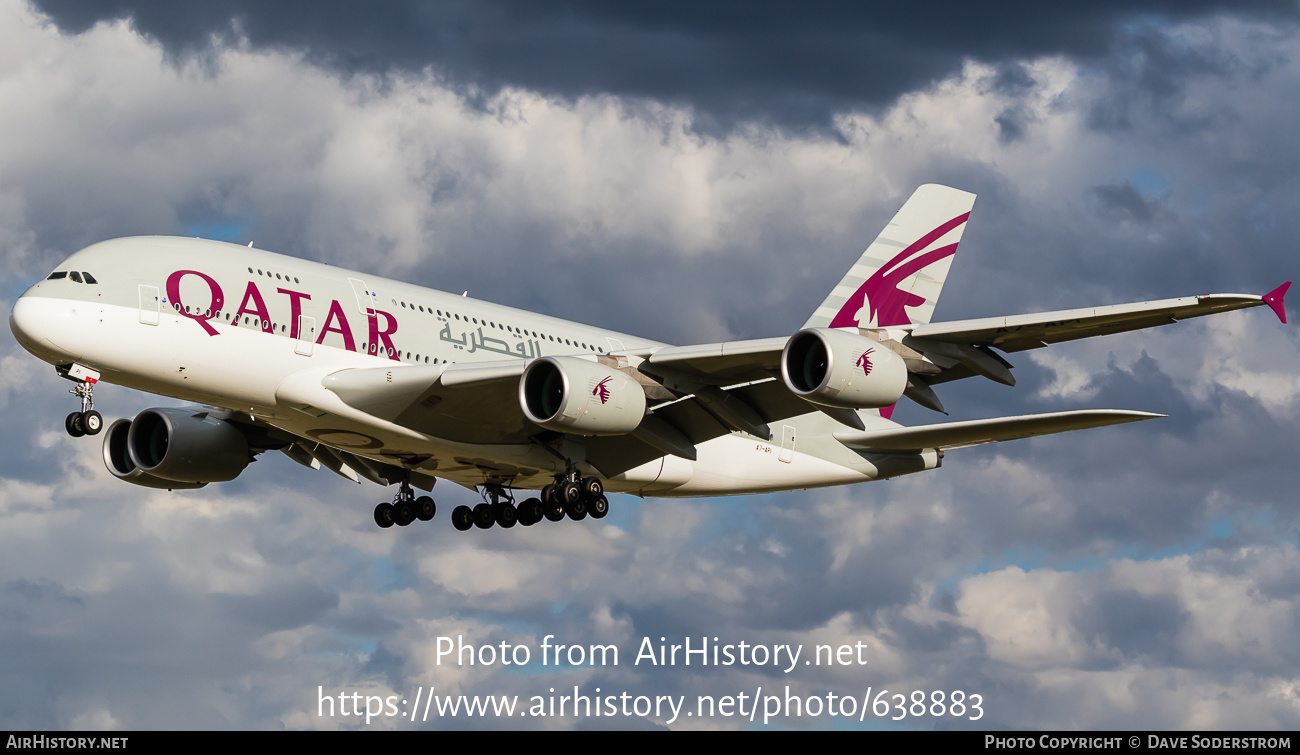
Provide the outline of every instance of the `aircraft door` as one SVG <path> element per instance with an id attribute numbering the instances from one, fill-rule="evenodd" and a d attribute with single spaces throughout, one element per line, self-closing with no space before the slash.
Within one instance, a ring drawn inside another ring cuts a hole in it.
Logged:
<path id="1" fill-rule="evenodd" d="M 306 356 L 312 356 L 317 332 L 315 318 L 304 315 L 299 315 L 298 330 L 298 338 L 295 347 L 295 353 Z"/>
<path id="2" fill-rule="evenodd" d="M 139 284 L 139 320 L 142 324 L 158 326 L 160 320 L 160 300 L 158 287 L 144 284 Z"/>
<path id="3" fill-rule="evenodd" d="M 369 290 L 364 282 L 355 278 L 347 278 L 354 292 L 359 308 L 359 313 L 367 316 L 374 317 L 374 312 L 377 308 L 377 296 L 373 291 Z"/>
<path id="4" fill-rule="evenodd" d="M 788 425 L 783 425 L 783 432 L 782 447 L 779 456 L 779 461 L 786 463 L 791 463 L 793 458 L 795 443 L 795 437 L 796 431 L 795 427 Z"/>

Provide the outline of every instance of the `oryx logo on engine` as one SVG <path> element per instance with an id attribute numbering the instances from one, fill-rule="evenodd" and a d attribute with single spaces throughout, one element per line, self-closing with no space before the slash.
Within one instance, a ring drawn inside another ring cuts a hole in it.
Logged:
<path id="1" fill-rule="evenodd" d="M 873 368 L 872 363 L 868 356 L 870 354 L 874 351 L 874 348 L 869 348 L 863 352 L 856 362 L 856 366 L 862 369 L 864 375 L 869 375 Z"/>
<path id="2" fill-rule="evenodd" d="M 607 384 L 612 380 L 612 375 L 600 381 L 592 391 L 592 395 L 599 397 L 602 404 L 606 404 L 609 400 L 610 394 Z"/>

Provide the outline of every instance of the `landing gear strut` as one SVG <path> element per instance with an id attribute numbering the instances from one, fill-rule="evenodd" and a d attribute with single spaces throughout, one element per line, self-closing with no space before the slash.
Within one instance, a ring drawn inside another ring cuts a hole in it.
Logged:
<path id="1" fill-rule="evenodd" d="M 485 529 L 491 528 L 494 524 L 504 528 L 512 528 L 517 522 L 529 526 L 532 522 L 527 514 L 527 501 L 523 507 L 516 508 L 513 496 L 509 489 L 497 483 L 487 483 L 482 486 L 480 492 L 484 501 L 472 508 L 463 505 L 456 508 L 452 514 L 453 525 L 459 530 L 464 531 L 474 527 Z"/>
<path id="2" fill-rule="evenodd" d="M 76 364 L 72 364 L 66 370 L 59 369 L 60 375 L 76 382 L 76 386 L 68 392 L 81 400 L 81 411 L 70 413 L 65 420 L 65 430 L 73 437 L 80 437 L 86 435 L 97 435 L 103 428 L 103 419 L 101 414 L 94 410 L 93 391 L 99 377 L 99 373 Z"/>
<path id="3" fill-rule="evenodd" d="M 598 519 L 605 517 L 609 509 L 608 499 L 603 493 L 603 484 L 595 477 L 581 478 L 574 466 L 570 465 L 566 473 L 557 477 L 556 482 L 543 487 L 540 498 L 530 498 L 516 506 L 511 491 L 499 484 L 483 484 L 481 491 L 484 501 L 474 507 L 458 506 L 452 513 L 452 521 L 457 530 L 465 531 L 475 527 L 487 529 L 495 525 L 505 528 L 513 527 L 517 523 L 524 526 L 533 526 L 544 518 L 550 521 L 561 521 L 567 516 L 575 521 L 589 516 Z"/>
<path id="4" fill-rule="evenodd" d="M 374 513 L 375 523 L 382 528 L 389 528 L 395 524 L 404 527 L 416 520 L 429 521 L 436 515 L 436 503 L 429 495 L 416 498 L 408 480 L 403 480 L 392 502 L 382 502 L 376 506 Z"/>

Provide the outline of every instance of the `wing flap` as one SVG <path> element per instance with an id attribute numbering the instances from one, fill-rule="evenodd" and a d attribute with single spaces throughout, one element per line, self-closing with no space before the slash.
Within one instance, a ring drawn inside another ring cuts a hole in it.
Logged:
<path id="1" fill-rule="evenodd" d="M 1073 411 L 956 422 L 860 432 L 838 432 L 833 436 L 845 445 L 856 450 L 878 453 L 911 452 L 934 448 L 949 449 L 1138 421 L 1166 416 L 1145 412 L 1122 410 L 1082 410 Z"/>

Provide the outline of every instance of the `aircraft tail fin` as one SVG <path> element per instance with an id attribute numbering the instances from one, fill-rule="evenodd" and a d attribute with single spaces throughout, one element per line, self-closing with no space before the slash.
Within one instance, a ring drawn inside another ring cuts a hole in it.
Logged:
<path id="1" fill-rule="evenodd" d="M 941 185 L 927 184 L 918 188 L 802 327 L 853 327 L 870 328 L 929 322 L 977 195 Z"/>

